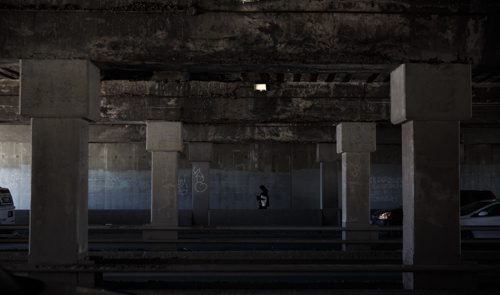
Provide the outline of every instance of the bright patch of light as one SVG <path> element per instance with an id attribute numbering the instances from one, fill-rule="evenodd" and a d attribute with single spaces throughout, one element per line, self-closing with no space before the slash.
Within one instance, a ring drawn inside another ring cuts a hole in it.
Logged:
<path id="1" fill-rule="evenodd" d="M 378 220 L 385 220 L 389 219 L 392 214 L 391 212 L 383 212 L 385 213 L 380 214 L 378 218 L 380 219 Z"/>
<path id="2" fill-rule="evenodd" d="M 266 91 L 267 89 L 267 85 L 265 84 L 255 84 L 254 87 L 255 90 L 258 91 Z"/>

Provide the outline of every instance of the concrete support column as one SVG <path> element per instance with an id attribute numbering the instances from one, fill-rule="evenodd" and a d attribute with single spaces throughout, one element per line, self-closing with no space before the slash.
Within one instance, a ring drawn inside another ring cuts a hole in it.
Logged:
<path id="1" fill-rule="evenodd" d="M 189 159 L 192 163 L 192 199 L 193 225 L 209 225 L 209 189 L 210 185 L 209 180 L 209 170 L 213 147 L 212 143 L 193 143 L 195 142 L 189 144 Z"/>
<path id="2" fill-rule="evenodd" d="M 182 149 L 182 124 L 178 122 L 148 121 L 147 124 L 146 145 L 146 149 L 152 153 L 151 201 L 151 226 L 174 227 L 178 227 L 177 187 L 178 183 L 177 177 L 178 161 L 178 154 Z M 151 230 L 144 232 L 144 239 L 177 239 L 176 232 Z"/>
<path id="3" fill-rule="evenodd" d="M 391 121 L 395 124 L 402 124 L 403 212 L 403 264 L 421 266 L 430 265 L 454 265 L 459 263 L 460 257 L 459 192 L 459 120 L 471 118 L 471 73 L 469 65 L 449 65 L 403 64 L 391 73 Z M 447 273 L 441 274 L 420 272 L 403 274 L 403 284 L 406 289 L 447 288 L 462 288 L 460 275 Z"/>
<path id="4" fill-rule="evenodd" d="M 151 200 L 151 225 L 175 227 L 178 225 L 177 194 L 177 180 L 178 158 L 178 152 L 151 151 L 152 155 Z"/>
<path id="5" fill-rule="evenodd" d="M 33 264 L 71 264 L 78 263 L 87 251 L 88 210 L 87 206 L 88 178 L 88 120 L 95 120 L 98 116 L 100 81 L 99 69 L 87 60 L 22 60 L 21 65 L 20 114 L 32 118 L 32 163 L 29 262 Z"/>
<path id="6" fill-rule="evenodd" d="M 317 160 L 320 164 L 320 202 L 319 206 L 323 213 L 323 225 L 339 225 L 339 215 L 340 210 L 339 194 L 339 156 L 336 152 L 336 146 L 332 143 L 321 143 L 317 145 Z"/>
<path id="7" fill-rule="evenodd" d="M 370 180 L 370 152 L 376 151 L 376 127 L 374 123 L 342 123 L 337 126 L 337 153 L 341 153 L 342 159 L 342 226 L 348 229 L 365 228 L 370 227 L 370 200 L 369 196 Z M 343 234 L 343 240 L 368 240 L 372 238 L 372 233 L 359 231 L 345 231 Z M 362 247 L 358 245 L 348 246 L 343 249 L 370 249 L 367 247 Z"/>
<path id="8" fill-rule="evenodd" d="M 87 202 L 88 188 L 88 123 L 81 119 L 35 118 L 32 121 L 32 196 L 30 216 L 30 262 L 36 264 L 66 264 L 77 263 L 87 251 L 88 206 Z"/>

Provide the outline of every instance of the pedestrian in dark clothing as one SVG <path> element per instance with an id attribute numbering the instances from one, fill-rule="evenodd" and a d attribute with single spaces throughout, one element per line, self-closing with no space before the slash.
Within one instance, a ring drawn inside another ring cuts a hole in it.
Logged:
<path id="1" fill-rule="evenodd" d="M 259 209 L 266 209 L 268 206 L 269 208 L 269 196 L 267 188 L 263 185 L 260 185 L 261 193 L 256 197 L 258 201 L 259 205 Z"/>

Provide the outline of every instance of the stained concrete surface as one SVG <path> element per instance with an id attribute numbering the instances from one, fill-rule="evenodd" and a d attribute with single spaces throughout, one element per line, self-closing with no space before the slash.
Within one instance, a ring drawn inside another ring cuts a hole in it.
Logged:
<path id="1" fill-rule="evenodd" d="M 314 148 L 312 144 L 307 152 L 312 161 L 302 160 L 303 164 L 297 164 L 298 170 L 291 170 L 289 162 L 292 144 L 262 144 L 256 145 L 267 155 L 256 164 L 251 161 L 250 151 L 255 149 L 255 145 L 215 145 L 215 152 L 219 156 L 210 173 L 210 180 L 213 185 L 209 205 L 214 209 L 251 209 L 256 208 L 255 196 L 258 192 L 258 186 L 263 183 L 270 188 L 272 209 L 281 209 L 293 207 L 293 197 L 296 205 L 301 204 L 313 209 L 319 207 L 319 164 L 314 162 Z M 90 147 L 89 164 L 89 209 L 148 209 L 150 205 L 150 155 L 146 152 L 144 143 L 91 143 Z M 371 207 L 376 209 L 401 206 L 401 146 L 394 144 L 377 145 L 377 151 L 372 154 L 372 168 L 370 182 Z M 500 144 L 490 143 L 479 144 L 475 138 L 473 144 L 465 144 L 464 149 L 464 159 L 461 170 L 461 189 L 491 190 L 500 197 L 500 187 L 497 180 L 500 176 Z M 0 185 L 11 189 L 16 207 L 20 209 L 29 209 L 31 186 L 31 144 L 20 142 L 0 142 Z M 190 163 L 185 159 L 181 159 L 178 175 L 178 203 L 180 209 L 191 209 L 191 174 Z M 292 193 L 292 181 L 297 189 Z M 231 196 L 223 200 L 223 195 Z"/>

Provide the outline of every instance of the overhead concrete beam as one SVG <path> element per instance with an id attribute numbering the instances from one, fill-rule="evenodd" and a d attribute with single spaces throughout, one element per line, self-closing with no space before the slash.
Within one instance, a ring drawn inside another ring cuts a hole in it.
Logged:
<path id="1" fill-rule="evenodd" d="M 463 65 L 445 64 L 441 65 L 429 64 L 404 64 L 395 69 L 391 74 L 391 123 L 398 124 L 412 120 L 435 121 L 466 120 L 472 116 L 472 106 L 471 69 L 470 65 Z"/>
<path id="2" fill-rule="evenodd" d="M 467 11 L 474 13 L 483 13 L 491 11 L 498 11 L 500 7 L 497 3 L 488 1 L 476 3 L 471 7 L 469 2 L 464 0 L 447 0 L 447 1 L 415 3 L 409 0 L 405 0 L 386 2 L 374 2 L 370 0 L 361 0 L 349 2 L 345 1 L 311 0 L 306 3 L 301 0 L 263 1 L 207 0 L 190 1 L 164 0 L 160 2 L 135 0 L 109 1 L 96 0 L 78 1 L 77 0 L 61 2 L 57 0 L 2 0 L 4 7 L 15 9 L 34 9 L 73 11 L 86 10 L 142 11 L 153 11 L 179 13 L 185 13 L 190 12 L 189 8 L 197 8 L 192 13 L 198 13 L 218 11 L 239 12 L 305 12 L 326 11 L 330 12 L 399 13 L 425 13 L 433 12 L 437 14 L 446 14 Z"/>
<path id="3" fill-rule="evenodd" d="M 24 125 L 4 124 L 0 124 L 0 142 L 23 142 L 27 143 L 31 142 L 31 125 Z"/>
<path id="4" fill-rule="evenodd" d="M 389 119 L 389 83 L 373 83 L 369 84 L 347 83 L 287 83 L 271 85 L 266 93 L 256 93 L 253 89 L 253 85 L 246 83 L 205 82 L 195 81 L 189 82 L 121 81 L 102 81 L 101 89 L 100 121 L 121 124 L 158 120 L 176 121 L 181 120 L 186 123 L 261 123 L 266 122 L 299 123 L 337 122 L 341 120 L 352 121 L 385 121 Z M 473 87 L 473 119 L 465 123 L 500 123 L 500 87 L 487 88 L 481 87 Z M 0 120 L 11 122 L 27 122 L 29 118 L 18 116 L 18 81 L 3 80 L 0 84 Z"/>
<path id="5" fill-rule="evenodd" d="M 154 152 L 154 151 L 169 152 L 179 152 L 183 150 L 182 129 L 182 123 L 178 122 L 152 121 L 148 121 L 146 125 L 147 125 L 146 141 L 146 150 Z"/>
<path id="6" fill-rule="evenodd" d="M 348 4 L 340 5 L 347 10 L 324 11 L 325 2 L 319 2 L 318 10 L 308 12 L 290 13 L 284 9 L 305 7 L 305 4 L 291 5 L 279 0 L 275 5 L 281 9 L 266 12 L 264 7 L 272 4 L 238 3 L 233 12 L 217 2 L 206 6 L 209 10 L 195 9 L 193 15 L 189 13 L 192 9 L 186 7 L 185 14 L 162 8 L 141 10 L 144 4 L 115 9 L 104 5 L 94 10 L 78 6 L 78 12 L 63 10 L 31 10 L 34 6 L 0 10 L 0 27 L 2 31 L 0 42 L 0 56 L 7 59 L 24 58 L 87 58 L 111 67 L 118 67 L 127 64 L 155 65 L 184 64 L 267 64 L 271 63 L 318 64 L 382 64 L 415 61 L 462 62 L 470 61 L 475 64 L 499 64 L 500 56 L 489 53 L 499 49 L 485 50 L 485 46 L 495 46 L 496 43 L 484 40 L 486 31 L 497 31 L 500 24 L 488 21 L 488 11 L 478 13 L 465 4 L 458 7 L 460 14 L 456 14 L 440 5 L 430 9 L 401 0 L 391 6 L 401 10 L 396 14 L 393 8 L 384 12 L 389 5 L 378 6 L 379 11 L 369 12 L 368 3 L 353 5 L 359 10 L 347 8 Z M 241 14 L 253 6 L 257 13 Z M 415 7 L 421 7 L 427 14 L 417 14 Z M 440 14 L 439 20 L 427 16 L 433 13 Z M 364 13 L 358 13 L 361 6 Z"/>
<path id="7" fill-rule="evenodd" d="M 207 141 L 221 143 L 254 142 L 258 141 L 275 142 L 288 142 L 335 143 L 335 125 L 315 125 L 313 130 L 310 125 L 297 124 L 288 126 L 284 125 L 262 124 L 235 125 L 231 124 L 217 125 L 183 124 L 183 142 L 189 142 L 193 141 L 200 142 Z M 146 124 L 90 124 L 89 129 L 89 143 L 113 143 L 146 142 Z M 500 128 L 467 127 L 461 129 L 462 143 L 467 144 L 500 144 Z M 0 142 L 31 142 L 31 126 L 27 124 L 0 124 Z M 377 131 L 377 145 L 401 145 L 401 130 L 400 126 L 388 127 L 378 126 Z M 265 137 L 273 134 L 273 136 Z"/>
<path id="8" fill-rule="evenodd" d="M 28 59 L 21 61 L 21 77 L 20 86 L 22 90 L 19 101 L 19 111 L 22 116 L 30 117 L 61 118 L 83 118 L 91 120 L 96 120 L 99 116 L 99 109 L 100 70 L 88 60 L 35 60 Z M 35 79 L 32 77 L 40 77 Z"/>

